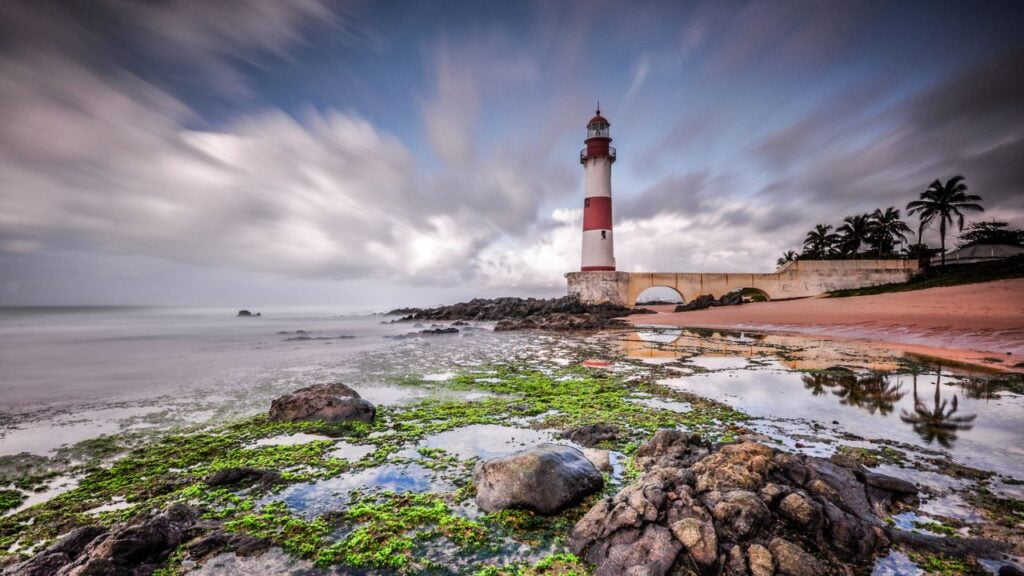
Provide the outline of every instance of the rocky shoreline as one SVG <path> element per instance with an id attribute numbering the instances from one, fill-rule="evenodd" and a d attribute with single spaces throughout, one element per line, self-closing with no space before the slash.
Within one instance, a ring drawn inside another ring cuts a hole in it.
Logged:
<path id="1" fill-rule="evenodd" d="M 495 331 L 536 329 L 551 330 L 596 330 L 604 328 L 626 326 L 620 318 L 630 315 L 646 313 L 650 311 L 606 304 L 596 305 L 584 305 L 576 297 L 566 296 L 561 298 L 545 299 L 505 297 L 493 299 L 476 299 L 451 305 L 425 309 L 415 308 L 402 308 L 389 311 L 388 315 L 402 315 L 398 322 L 495 321 Z"/>

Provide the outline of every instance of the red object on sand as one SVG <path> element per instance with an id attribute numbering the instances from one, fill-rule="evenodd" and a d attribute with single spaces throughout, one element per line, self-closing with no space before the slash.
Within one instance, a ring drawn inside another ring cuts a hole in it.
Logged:
<path id="1" fill-rule="evenodd" d="M 609 362 L 604 360 L 596 359 L 589 359 L 582 362 L 582 365 L 586 367 L 599 368 L 607 368 L 613 365 Z"/>

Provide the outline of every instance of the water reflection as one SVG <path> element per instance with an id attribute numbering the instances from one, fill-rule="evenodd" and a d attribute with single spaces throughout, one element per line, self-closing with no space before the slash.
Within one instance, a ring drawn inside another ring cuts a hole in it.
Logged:
<path id="1" fill-rule="evenodd" d="M 912 425 L 915 432 L 929 444 L 936 441 L 944 447 L 951 448 L 957 437 L 957 432 L 971 430 L 977 414 L 958 414 L 958 398 L 956 394 L 952 395 L 951 401 L 941 398 L 941 368 L 937 371 L 932 405 L 928 406 L 921 400 L 918 393 L 917 378 L 917 372 L 913 373 L 913 391 L 914 407 L 912 413 L 905 410 L 901 410 L 901 420 Z"/>
<path id="2" fill-rule="evenodd" d="M 895 404 L 905 396 L 900 383 L 891 380 L 886 374 L 870 373 L 866 375 L 859 375 L 848 369 L 839 367 L 820 372 L 802 375 L 804 386 L 816 396 L 825 394 L 829 390 L 840 399 L 841 404 L 865 409 L 872 414 L 887 415 L 893 411 Z"/>

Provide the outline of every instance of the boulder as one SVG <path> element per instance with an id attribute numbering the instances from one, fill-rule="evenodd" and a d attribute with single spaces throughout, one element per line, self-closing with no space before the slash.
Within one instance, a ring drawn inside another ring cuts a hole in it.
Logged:
<path id="1" fill-rule="evenodd" d="M 548 515 L 556 514 L 580 502 L 583 498 L 600 490 L 603 486 L 603 477 L 594 465 L 578 450 L 569 446 L 546 443 L 532 448 L 478 463 L 474 471 L 474 482 L 477 491 L 476 502 L 482 510 L 489 512 L 510 508 L 525 509 Z"/>
<path id="2" fill-rule="evenodd" d="M 272 402 L 268 417 L 273 421 L 319 420 L 326 422 L 353 421 L 372 422 L 377 411 L 373 404 L 359 397 L 358 393 L 342 383 L 315 385 L 300 389 L 276 399 Z"/>
<path id="3" fill-rule="evenodd" d="M 886 526 L 879 517 L 890 509 L 874 510 L 868 503 L 868 492 L 875 491 L 886 494 L 889 502 L 910 486 L 886 478 L 873 478 L 868 486 L 864 469 L 844 467 L 817 457 L 784 453 L 750 440 L 711 448 L 698 437 L 674 430 L 662 430 L 635 452 L 634 462 L 642 471 L 637 481 L 593 506 L 575 526 L 569 538 L 569 549 L 605 574 L 643 574 L 653 576 L 678 573 L 680 566 L 703 575 L 720 574 L 742 576 L 817 576 L 858 573 L 867 570 L 889 543 Z M 675 548 L 664 543 L 662 527 L 668 530 L 679 547 L 675 557 L 669 558 Z M 898 490 L 888 493 L 882 486 Z"/>
<path id="4" fill-rule="evenodd" d="M 617 439 L 620 432 L 617 427 L 605 424 L 593 424 L 571 429 L 565 430 L 560 433 L 560 437 L 571 441 L 585 447 L 593 447 L 602 442 L 607 441 L 611 441 Z"/>

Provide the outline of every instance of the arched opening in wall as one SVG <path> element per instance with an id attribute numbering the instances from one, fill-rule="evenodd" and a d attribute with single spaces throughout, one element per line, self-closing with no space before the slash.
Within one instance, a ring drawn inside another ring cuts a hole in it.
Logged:
<path id="1" fill-rule="evenodd" d="M 658 307 L 673 307 L 684 302 L 682 295 L 673 288 L 665 286 L 655 286 L 646 289 L 638 295 L 634 304 L 639 307 L 658 309 Z"/>
<path id="2" fill-rule="evenodd" d="M 765 302 L 771 300 L 770 296 L 765 291 L 755 288 L 750 287 L 741 289 L 738 291 L 743 299 L 744 303 L 755 302 Z"/>

